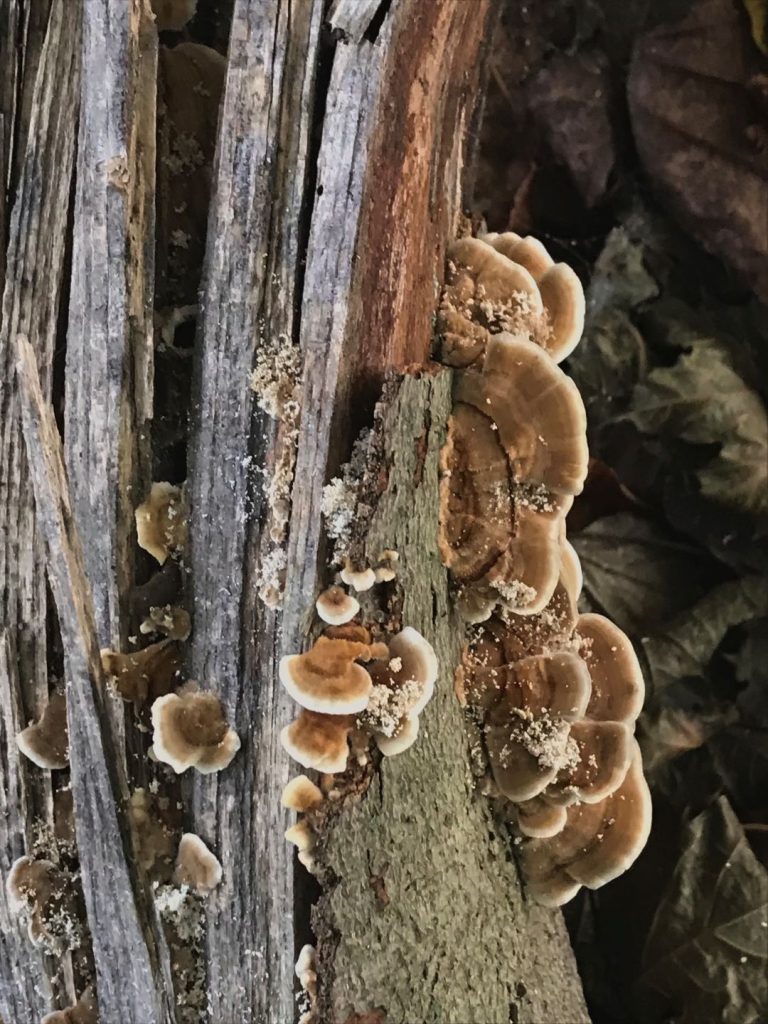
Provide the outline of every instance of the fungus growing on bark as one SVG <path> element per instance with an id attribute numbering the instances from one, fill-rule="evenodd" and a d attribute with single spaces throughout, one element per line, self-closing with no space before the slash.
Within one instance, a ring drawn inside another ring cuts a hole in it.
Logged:
<path id="1" fill-rule="evenodd" d="M 355 569 L 348 561 L 341 571 L 340 576 L 343 583 L 351 587 L 357 592 L 365 592 L 371 589 L 377 581 L 375 570 L 369 567 L 362 569 Z"/>
<path id="2" fill-rule="evenodd" d="M 53 863 L 45 859 L 36 860 L 28 856 L 22 856 L 13 863 L 6 879 L 6 890 L 11 911 L 16 914 L 24 914 L 27 919 L 27 929 L 30 940 L 36 945 L 42 945 L 54 952 L 75 948 L 80 942 L 81 925 L 77 909 L 77 900 L 71 878 Z"/>
<path id="3" fill-rule="evenodd" d="M 407 715 L 399 721 L 395 731 L 390 737 L 380 732 L 375 734 L 376 743 L 381 753 L 385 756 L 394 756 L 410 748 L 415 742 L 418 736 L 419 728 L 418 715 Z"/>
<path id="4" fill-rule="evenodd" d="M 171 692 L 179 680 L 183 659 L 177 643 L 169 638 L 132 653 L 122 653 L 106 649 L 101 650 L 101 662 L 104 673 L 124 700 L 140 703 L 148 699 L 152 701 Z"/>
<path id="5" fill-rule="evenodd" d="M 285 656 L 280 660 L 279 673 L 281 681 L 292 698 L 304 708 L 311 711 L 333 715 L 356 714 L 366 708 L 372 685 L 371 675 L 362 666 L 356 663 L 356 659 L 371 657 L 372 647 L 350 641 L 320 637 L 309 651 L 303 654 Z"/>
<path id="6" fill-rule="evenodd" d="M 156 759 L 169 765 L 178 774 L 194 766 L 202 775 L 217 772 L 228 766 L 240 748 L 241 742 L 234 730 L 228 726 L 220 701 L 214 694 L 203 692 L 188 692 L 181 694 L 168 694 L 155 700 L 152 706 L 153 746 Z"/>
<path id="7" fill-rule="evenodd" d="M 460 586 L 460 611 L 471 622 L 485 621 L 498 603 L 519 614 L 536 614 L 546 606 L 560 577 L 563 521 L 575 494 L 581 490 L 587 469 L 586 421 L 583 404 L 575 387 L 540 348 L 524 338 L 500 334 L 490 338 L 482 371 L 468 370 L 458 377 L 447 440 L 441 455 L 442 472 L 439 545 L 443 560 Z"/>
<path id="8" fill-rule="evenodd" d="M 547 838 L 533 839 L 523 844 L 522 855 L 523 872 L 531 892 L 540 903 L 549 906 L 559 906 L 571 899 L 582 885 L 594 890 L 619 876 L 634 862 L 647 841 L 651 822 L 651 805 L 650 794 L 642 772 L 642 763 L 639 747 L 634 742 L 631 764 L 623 782 L 613 793 L 597 803 L 577 803 L 567 809 L 564 827 L 557 834 Z"/>
<path id="9" fill-rule="evenodd" d="M 354 725 L 354 717 L 350 715 L 336 715 L 322 714 L 303 709 L 297 719 L 281 731 L 281 742 L 287 753 L 303 767 L 313 769 L 330 774 L 336 774 L 346 770 L 349 751 L 348 736 Z"/>
<path id="10" fill-rule="evenodd" d="M 191 617 L 185 609 L 168 604 L 164 606 L 154 606 L 150 607 L 148 616 L 141 622 L 139 629 L 142 634 L 160 633 L 169 638 L 182 641 L 188 639 L 191 631 Z"/>
<path id="11" fill-rule="evenodd" d="M 138 862 L 143 871 L 151 874 L 153 878 L 165 881 L 170 879 L 176 847 L 180 814 L 172 813 L 170 800 L 158 797 L 143 788 L 138 788 L 131 793 L 128 809 L 130 821 L 134 831 Z"/>
<path id="12" fill-rule="evenodd" d="M 44 769 L 63 769 L 69 764 L 69 747 L 66 708 L 66 697 L 62 691 L 54 691 L 50 696 L 47 704 L 38 722 L 33 723 L 17 734 L 16 741 L 19 750 L 36 765 Z"/>
<path id="13" fill-rule="evenodd" d="M 135 514 L 138 545 L 156 559 L 162 566 L 171 553 L 183 549 L 187 539 L 187 521 L 181 489 L 167 482 L 153 483 L 148 498 L 136 509 Z"/>
<path id="14" fill-rule="evenodd" d="M 321 593 L 316 602 L 316 611 L 323 622 L 336 626 L 346 624 L 357 615 L 360 609 L 360 605 L 358 601 L 341 587 L 333 586 Z"/>
<path id="15" fill-rule="evenodd" d="M 174 880 L 179 885 L 186 885 L 203 894 L 208 893 L 220 883 L 222 876 L 222 865 L 200 837 L 192 833 L 184 833 L 180 839 L 176 861 Z"/>
<path id="16" fill-rule="evenodd" d="M 152 0 L 152 6 L 158 31 L 179 31 L 194 17 L 198 0 Z"/>
<path id="17" fill-rule="evenodd" d="M 577 624 L 577 631 L 582 641 L 582 655 L 589 669 L 592 681 L 592 694 L 587 712 L 588 717 L 597 720 L 633 723 L 642 709 L 644 697 L 644 682 L 641 669 L 631 641 L 616 625 L 603 616 L 590 613 L 580 615 Z"/>
<path id="18" fill-rule="evenodd" d="M 517 822 L 520 832 L 525 836 L 533 838 L 548 838 L 558 834 L 563 828 L 567 820 L 567 812 L 565 807 L 558 805 L 553 805 L 541 797 L 535 797 L 517 804 Z"/>
<path id="19" fill-rule="evenodd" d="M 63 1010 L 55 1011 L 44 1016 L 40 1024 L 98 1024 L 99 1019 L 97 999 L 92 988 L 88 987 L 81 994 L 76 1004 Z"/>
<path id="20" fill-rule="evenodd" d="M 302 813 L 313 809 L 320 805 L 324 799 L 322 791 L 305 775 L 301 774 L 289 781 L 282 790 L 281 803 L 283 807 Z"/>
<path id="21" fill-rule="evenodd" d="M 483 240 L 512 261 L 524 267 L 537 283 L 550 328 L 550 334 L 542 345 L 556 362 L 560 362 L 573 352 L 583 333 L 585 316 L 585 298 L 583 288 L 577 275 L 567 264 L 554 262 L 540 241 L 529 236 L 523 238 L 512 232 L 500 234 L 483 235 Z"/>
<path id="22" fill-rule="evenodd" d="M 315 834 L 311 826 L 306 820 L 303 819 L 286 829 L 284 834 L 287 841 L 296 846 L 299 852 L 307 852 L 313 850 L 315 843 Z"/>

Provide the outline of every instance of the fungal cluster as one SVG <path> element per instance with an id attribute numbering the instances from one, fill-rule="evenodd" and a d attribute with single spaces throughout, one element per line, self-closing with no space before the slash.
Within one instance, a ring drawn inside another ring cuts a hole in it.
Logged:
<path id="1" fill-rule="evenodd" d="M 384 756 L 392 756 L 408 749 L 417 739 L 420 715 L 432 696 L 438 672 L 437 658 L 430 644 L 417 630 L 407 626 L 392 636 L 373 635 L 374 628 L 362 623 L 358 599 L 338 584 L 322 593 L 316 603 L 316 612 L 326 628 L 306 653 L 283 656 L 278 670 L 282 684 L 301 709 L 296 719 L 282 730 L 281 741 L 286 752 L 304 768 L 321 772 L 321 783 L 330 789 L 329 778 L 346 771 L 351 759 L 361 766 L 367 763 L 371 738 Z M 315 829 L 312 815 L 324 803 L 324 791 L 303 774 L 289 781 L 282 795 L 282 805 L 304 816 L 286 831 L 286 838 L 297 846 L 299 859 L 311 872 L 314 868 Z M 369 589 L 376 579 L 373 569 L 359 572 L 344 570 L 340 577 L 360 583 L 359 589 Z M 396 552 L 387 552 L 390 567 L 397 562 Z"/>
<path id="2" fill-rule="evenodd" d="M 565 536 L 565 518 L 587 474 L 586 414 L 578 390 L 557 364 L 575 349 L 584 327 L 584 295 L 577 277 L 565 264 L 555 264 L 539 241 L 510 233 L 458 240 L 450 249 L 447 282 L 438 317 L 443 361 L 456 368 L 453 410 L 441 459 L 440 551 L 456 588 L 457 607 L 471 630 L 457 678 L 457 695 L 479 730 L 474 760 L 479 774 L 487 773 L 485 788 L 510 812 L 521 835 L 521 862 L 531 892 L 542 904 L 561 905 L 583 885 L 595 889 L 627 869 L 645 844 L 650 826 L 650 799 L 633 730 L 645 696 L 642 675 L 629 639 L 603 616 L 577 614 L 582 581 L 579 560 Z"/>

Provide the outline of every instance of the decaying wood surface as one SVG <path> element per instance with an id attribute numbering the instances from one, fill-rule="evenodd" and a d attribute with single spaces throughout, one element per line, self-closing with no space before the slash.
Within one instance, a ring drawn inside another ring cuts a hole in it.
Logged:
<path id="1" fill-rule="evenodd" d="M 235 0 L 197 329 L 188 459 L 191 542 L 185 583 L 193 622 L 188 675 L 219 694 L 244 746 L 221 775 L 183 780 L 185 827 L 198 833 L 222 861 L 223 882 L 206 900 L 204 962 L 210 1019 L 226 1024 L 286 1024 L 295 1017 L 295 948 L 309 939 L 308 879 L 284 840 L 280 789 L 294 769 L 279 744 L 279 731 L 294 713 L 277 680 L 278 655 L 304 646 L 316 593 L 327 581 L 320 505 L 322 488 L 347 456 L 356 431 L 369 423 L 386 372 L 428 363 L 446 244 L 457 231 L 467 151 L 494 11 L 492 0 L 334 0 Z M 19 761 L 13 734 L 45 703 L 53 654 L 46 640 L 55 616 L 46 601 L 46 571 L 54 598 L 64 653 L 78 844 L 103 1023 L 175 1021 L 172 968 L 147 881 L 137 867 L 125 806 L 129 782 L 144 779 L 145 745 L 134 718 L 104 688 L 97 647 L 127 648 L 136 564 L 133 511 L 150 483 L 154 356 L 153 324 L 157 38 L 147 0 L 82 0 L 83 38 L 66 0 L 54 0 L 34 103 L 26 80 L 0 66 L 2 162 L 21 168 L 10 221 L 4 191 L 0 219 L 11 235 L 0 344 L 4 368 L 0 544 L 6 580 L 24 599 L 4 604 L 0 635 L 0 811 L 0 867 L 29 849 L 32 821 L 51 817 L 50 779 Z M 323 858 L 334 874 L 312 916 L 320 947 L 323 1024 L 346 1024 L 354 1013 L 382 1010 L 388 1022 L 587 1020 L 562 918 L 529 907 L 483 803 L 472 796 L 462 721 L 450 687 L 459 641 L 435 544 L 437 454 L 449 408 L 449 373 L 406 377 L 390 414 L 387 444 L 396 456 L 370 542 L 403 552 L 403 619 L 426 633 L 442 657 L 440 687 L 412 753 L 386 763 L 362 801 L 338 814 L 324 838 Z M 11 917 L 0 895 L 0 1019 L 31 1022 L 75 997 L 71 974 L 61 981 Z M 303 363 L 301 428 L 269 418 L 248 386 L 248 374 L 264 346 L 300 348 Z M 256 594 L 267 563 L 281 545 L 262 482 L 297 441 L 283 612 L 268 609 Z M 57 322 L 67 320 L 63 400 L 65 478 L 50 403 Z M 40 21 L 24 23 L 15 0 L 0 0 L 0 22 L 31 41 L 27 67 L 36 67 Z M 21 445 L 20 386 L 36 509 Z M 424 439 L 427 457 L 415 473 L 416 442 Z M 76 199 L 69 206 L 77 138 Z M 383 911 L 370 884 L 387 888 Z M 72 246 L 68 307 L 65 271 Z"/>

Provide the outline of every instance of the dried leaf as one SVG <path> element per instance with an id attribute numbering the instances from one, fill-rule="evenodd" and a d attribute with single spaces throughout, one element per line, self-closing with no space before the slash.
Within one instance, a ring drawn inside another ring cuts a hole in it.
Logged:
<path id="1" fill-rule="evenodd" d="M 685 708 L 664 707 L 656 714 L 643 717 L 640 741 L 646 773 L 651 783 L 655 781 L 653 777 L 659 768 L 667 762 L 687 752 L 703 746 L 708 740 L 722 729 L 728 720 L 728 716 L 719 711 L 711 713 L 697 713 Z M 734 709 L 731 717 L 736 714 Z"/>
<path id="2" fill-rule="evenodd" d="M 712 581 L 711 568 L 695 549 L 671 539 L 652 523 L 631 514 L 621 514 L 597 520 L 571 539 L 582 562 L 586 592 L 592 606 L 606 612 L 622 629 L 636 636 L 647 635 L 699 599 Z"/>
<path id="3" fill-rule="evenodd" d="M 753 40 L 763 53 L 768 54 L 768 0 L 743 0 L 744 6 L 748 12 L 751 24 L 752 34 Z"/>
<path id="4" fill-rule="evenodd" d="M 677 219 L 709 251 L 727 260 L 749 283 L 764 301 L 768 300 L 768 166 L 765 156 L 766 121 L 749 87 L 761 70 L 761 58 L 749 35 L 747 22 L 734 0 L 697 0 L 683 19 L 661 25 L 639 38 L 634 51 L 628 82 L 629 108 L 636 146 L 647 173 Z"/>
<path id="5" fill-rule="evenodd" d="M 768 1015 L 768 875 L 752 852 L 743 831 L 725 796 L 691 822 L 674 875 L 659 905 L 644 949 L 642 985 L 663 994 L 680 1014 L 674 1018 L 682 1024 L 701 1024 L 716 1021 L 720 1024 L 757 1024 Z"/>
<path id="6" fill-rule="evenodd" d="M 727 632 L 731 627 L 766 614 L 768 610 L 768 590 L 760 577 L 749 577 L 741 580 L 726 582 L 714 588 L 678 618 L 675 624 L 663 633 L 646 638 L 642 642 L 654 690 L 658 692 L 678 680 L 703 675 L 716 650 Z"/>
<path id="7" fill-rule="evenodd" d="M 631 418 L 643 432 L 661 434 L 695 443 L 719 445 L 719 452 L 697 471 L 703 494 L 726 505 L 744 510 L 762 519 L 768 519 L 768 416 L 762 399 L 747 386 L 733 367 L 725 348 L 713 339 L 690 336 L 689 351 L 683 353 L 673 366 L 655 368 L 635 390 Z"/>

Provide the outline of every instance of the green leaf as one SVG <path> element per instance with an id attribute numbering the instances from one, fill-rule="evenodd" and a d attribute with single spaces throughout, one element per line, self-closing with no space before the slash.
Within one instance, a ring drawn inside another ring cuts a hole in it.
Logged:
<path id="1" fill-rule="evenodd" d="M 654 689 L 656 693 L 677 680 L 702 675 L 726 633 L 730 628 L 768 613 L 768 589 L 761 577 L 748 577 L 743 579 L 720 584 L 683 613 L 671 627 L 663 633 L 646 638 L 642 642 Z"/>
<path id="2" fill-rule="evenodd" d="M 586 594 L 591 606 L 612 618 L 623 630 L 638 637 L 648 634 L 700 598 L 712 581 L 711 565 L 693 548 L 673 540 L 652 523 L 631 514 L 621 514 L 597 520 L 571 539 L 581 560 Z"/>
<path id="3" fill-rule="evenodd" d="M 692 821 L 683 840 L 683 850 L 672 879 L 659 904 L 644 950 L 642 984 L 666 996 L 681 1015 L 674 1018 L 682 1024 L 757 1024 L 768 1016 L 768 874 L 752 852 L 742 829 L 726 798 L 722 798 Z"/>
<path id="4" fill-rule="evenodd" d="M 697 471 L 702 493 L 728 506 L 745 510 L 768 521 L 768 416 L 762 399 L 747 386 L 733 367 L 726 349 L 713 339 L 690 336 L 689 351 L 683 353 L 673 366 L 655 368 L 635 389 L 631 418 L 644 433 L 662 434 L 697 444 L 719 446 L 719 452 Z"/>

